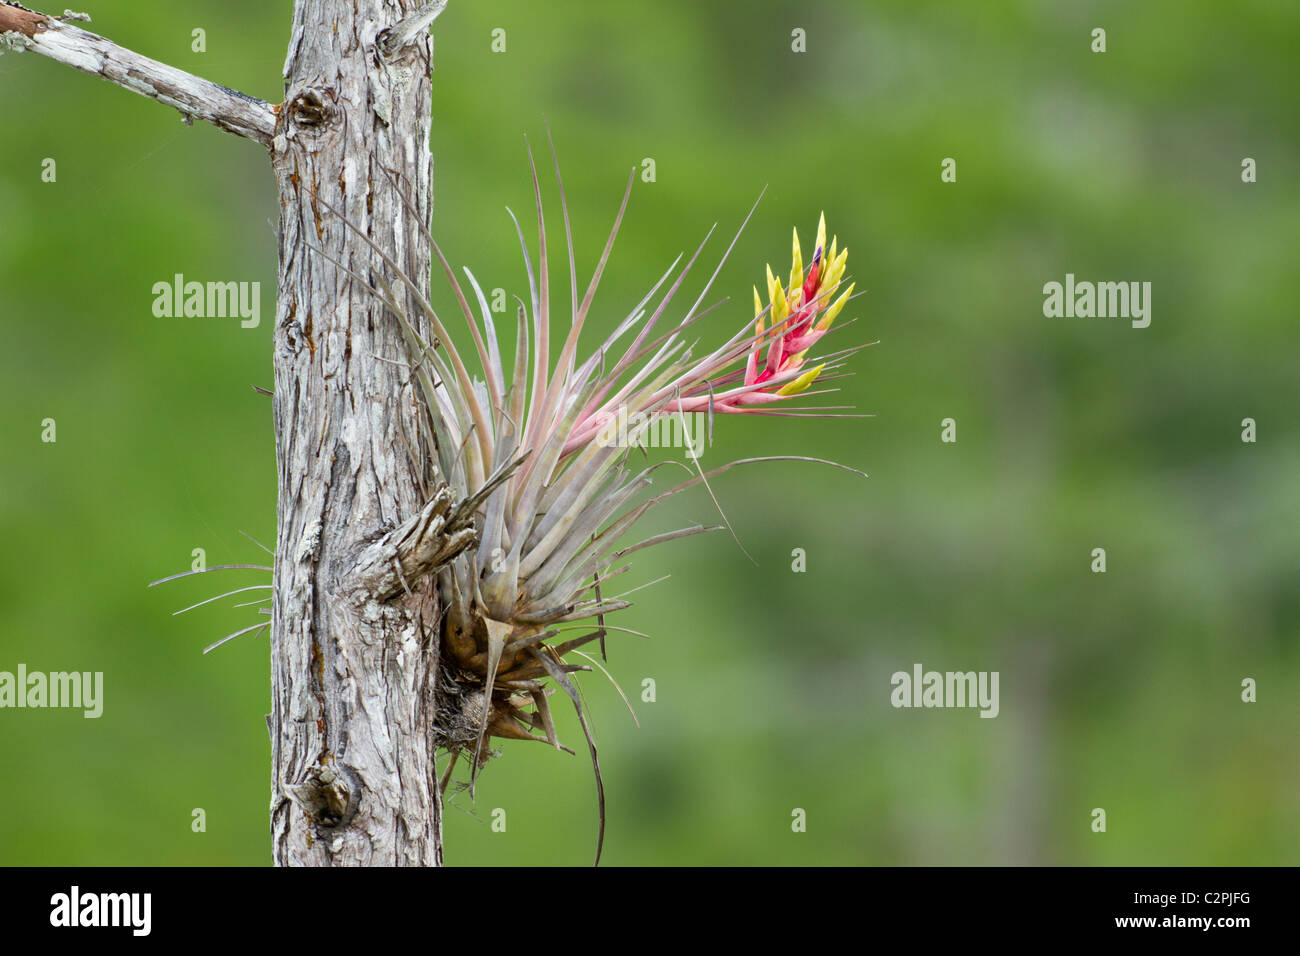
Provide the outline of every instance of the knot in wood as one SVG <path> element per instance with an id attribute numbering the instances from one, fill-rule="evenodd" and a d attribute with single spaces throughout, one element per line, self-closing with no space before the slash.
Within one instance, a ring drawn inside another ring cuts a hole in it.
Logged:
<path id="1" fill-rule="evenodd" d="M 335 91 L 328 89 L 309 89 L 300 92 L 288 102 L 288 118 L 297 128 L 307 130 L 320 130 L 333 123 L 337 110 L 333 104 L 336 100 Z"/>
<path id="2" fill-rule="evenodd" d="M 343 771 L 328 767 L 311 767 L 303 783 L 286 787 L 286 792 L 317 826 L 323 829 L 336 829 L 348 823 L 355 814 L 360 786 L 354 783 L 350 784 Z"/>

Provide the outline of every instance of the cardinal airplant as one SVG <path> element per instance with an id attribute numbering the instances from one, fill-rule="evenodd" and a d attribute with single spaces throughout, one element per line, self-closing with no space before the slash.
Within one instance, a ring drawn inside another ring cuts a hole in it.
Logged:
<path id="1" fill-rule="evenodd" d="M 382 301 L 402 329 L 410 355 L 401 357 L 417 383 L 438 487 L 423 535 L 441 540 L 437 582 L 442 605 L 436 744 L 449 755 L 440 783 L 445 792 L 458 759 L 468 762 L 471 795 L 478 770 L 495 755 L 489 738 L 540 742 L 562 751 L 548 699 L 558 688 L 573 702 L 595 772 L 599 818 L 597 861 L 604 838 L 604 795 L 597 750 L 573 673 L 607 668 L 583 648 L 597 642 L 603 658 L 607 635 L 630 630 L 609 620 L 632 604 L 610 582 L 631 570 L 630 556 L 651 547 L 730 525 L 719 507 L 722 525 L 695 525 L 637 540 L 633 533 L 640 519 L 660 503 L 737 465 L 781 461 L 813 462 L 861 472 L 824 459 L 782 454 L 743 459 L 703 471 L 697 460 L 644 462 L 642 449 L 652 428 L 703 414 L 711 436 L 718 415 L 841 417 L 844 406 L 805 404 L 808 397 L 829 393 L 846 359 L 864 345 L 818 351 L 855 289 L 846 279 L 847 250 L 827 234 L 824 214 L 806 263 L 796 227 L 788 282 L 766 269 L 764 296 L 754 287 L 754 313 L 723 339 L 704 320 L 727 303 L 705 304 L 715 281 L 755 209 L 751 210 L 696 297 L 688 302 L 681 292 L 713 233 L 712 229 L 684 265 L 679 255 L 628 313 L 598 321 L 609 332 L 597 347 L 580 355 L 580 338 L 597 313 L 596 296 L 632 193 L 634 170 L 590 280 L 580 292 L 568 210 L 558 161 L 555 166 L 568 259 L 568 294 L 553 302 L 546 221 L 532 150 L 528 154 L 536 212 L 536 265 L 519 220 L 508 210 L 521 247 L 528 299 L 518 299 L 513 330 L 499 330 L 481 285 L 467 267 L 463 285 L 431 234 L 425 233 L 466 324 L 470 346 L 462 349 L 415 280 L 355 224 L 344 222 L 375 254 L 369 276 L 336 262 Z M 694 466 L 689 475 L 656 487 L 662 469 Z M 513 331 L 512 361 L 503 359 L 502 332 Z M 617 441 L 610 441 L 612 421 L 627 423 Z"/>

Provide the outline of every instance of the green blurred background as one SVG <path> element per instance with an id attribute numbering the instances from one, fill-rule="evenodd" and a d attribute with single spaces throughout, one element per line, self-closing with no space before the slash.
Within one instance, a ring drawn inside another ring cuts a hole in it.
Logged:
<path id="1" fill-rule="evenodd" d="M 654 157 L 658 181 L 638 184 L 597 307 L 594 338 L 715 222 L 729 235 L 764 185 L 768 192 L 716 287 L 733 301 L 702 330 L 714 343 L 745 319 L 765 262 L 787 271 L 790 225 L 809 237 L 823 208 L 862 290 L 838 343 L 880 342 L 855 358 L 842 396 L 873 419 L 725 418 L 704 461 L 783 453 L 832 457 L 870 472 L 869 480 L 809 465 L 778 464 L 727 473 L 714 487 L 757 567 L 723 534 L 640 554 L 632 584 L 667 574 L 620 622 L 654 638 L 613 637 L 610 668 L 636 703 L 641 729 L 600 675 L 584 677 L 610 795 L 606 861 L 613 864 L 1284 864 L 1297 862 L 1298 510 L 1296 274 L 1300 8 L 1288 2 L 924 3 L 635 2 L 550 4 L 453 0 L 434 30 L 435 234 L 456 264 L 470 264 L 486 287 L 525 288 L 507 206 L 530 205 L 523 135 L 544 144 L 543 116 L 556 135 L 583 273 L 593 266 L 630 168 Z M 203 657 L 204 645 L 257 619 L 230 599 L 174 618 L 171 611 L 267 576 L 233 571 L 145 589 L 204 547 L 209 565 L 265 559 L 239 532 L 273 541 L 275 476 L 269 400 L 248 385 L 270 386 L 277 201 L 263 150 L 34 55 L 0 57 L 0 669 L 104 671 L 105 713 L 94 721 L 75 711 L 0 710 L 0 864 L 268 864 L 268 640 L 245 637 Z M 480 779 L 476 804 L 458 795 L 445 811 L 449 864 L 586 864 L 595 836 L 594 792 L 587 758 L 511 743 Z M 291 4 L 242 1 L 104 3 L 91 28 L 143 53 L 277 102 Z M 934 669 L 1000 671 L 1001 714 L 891 708 L 889 676 L 918 662 Z M 1041 286 L 1070 272 L 1082 279 L 1152 281 L 1153 323 L 1043 317 Z M 262 323 L 153 317 L 151 285 L 181 272 L 191 279 L 262 282 Z M 716 517 L 699 489 L 664 508 L 655 529 Z M 1108 573 L 1089 572 L 1092 548 L 1107 549 Z M 1107 29 L 1108 53 L 1090 52 L 1092 28 Z M 958 182 L 940 183 L 942 158 L 957 159 Z M 1242 157 L 1258 161 L 1258 183 L 1240 181 Z M 1242 678 L 1258 680 L 1258 703 L 1240 701 Z M 1239 440 L 1244 417 L 1258 421 L 1258 443 Z M 957 420 L 957 444 L 939 442 L 945 417 Z M 561 737 L 581 743 L 571 714 L 561 715 Z M 42 419 L 57 420 L 57 443 L 40 442 Z M 40 181 L 43 158 L 57 159 L 57 183 Z M 806 549 L 807 573 L 792 573 L 791 549 Z M 207 30 L 207 53 L 190 51 L 193 28 Z M 791 832 L 792 809 L 807 810 L 807 833 Z M 642 679 L 656 680 L 657 701 L 639 702 Z M 1107 833 L 1090 831 L 1094 807 L 1107 811 Z M 793 28 L 807 31 L 807 53 L 791 52 Z M 194 807 L 206 810 L 207 832 L 191 832 Z M 495 807 L 507 809 L 506 833 L 489 826 Z M 506 30 L 507 52 L 489 49 L 496 27 Z"/>

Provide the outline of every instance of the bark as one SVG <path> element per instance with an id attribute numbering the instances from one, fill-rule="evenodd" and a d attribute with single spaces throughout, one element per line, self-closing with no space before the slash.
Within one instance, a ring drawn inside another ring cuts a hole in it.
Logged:
<path id="1" fill-rule="evenodd" d="M 441 862 L 440 800 L 434 760 L 439 601 L 430 571 L 472 537 L 464 506 L 455 506 L 436 484 L 419 404 L 407 367 L 409 357 L 398 324 L 348 272 L 368 277 L 378 264 L 371 248 L 342 222 L 343 216 L 419 281 L 428 284 L 430 250 L 394 182 L 427 222 L 431 209 L 430 125 L 432 44 L 425 30 L 446 0 L 296 0 L 285 72 L 285 101 L 277 107 L 159 63 L 48 15 L 0 0 L 0 40 L 6 48 L 41 53 L 269 147 L 280 203 L 279 285 L 274 341 L 274 413 L 279 492 L 272 628 L 272 832 L 274 861 L 281 865 L 433 865 Z"/>
<path id="2" fill-rule="evenodd" d="M 339 219 L 344 215 L 410 273 L 428 282 L 430 250 L 393 187 L 400 182 L 426 220 L 432 203 L 429 141 L 431 48 L 423 34 L 387 57 L 376 48 L 381 33 L 420 5 L 392 0 L 298 0 L 285 70 L 285 100 L 272 149 L 280 196 L 280 275 L 274 358 L 279 497 L 272 641 L 273 765 L 272 830 L 275 861 L 284 865 L 419 865 L 440 863 L 440 803 L 434 759 L 434 693 L 438 659 L 437 595 L 430 575 L 409 579 L 390 599 L 358 584 L 380 537 L 418 515 L 432 496 L 416 392 L 406 367 L 407 353 L 397 322 L 337 262 L 367 277 L 376 257 Z"/>

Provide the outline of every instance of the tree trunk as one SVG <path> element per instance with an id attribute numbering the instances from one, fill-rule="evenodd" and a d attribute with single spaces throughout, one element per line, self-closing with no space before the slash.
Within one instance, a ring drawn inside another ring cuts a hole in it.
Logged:
<path id="1" fill-rule="evenodd" d="M 272 633 L 273 853 L 279 865 L 434 865 L 441 862 L 440 802 L 434 759 L 434 687 L 438 671 L 438 597 L 430 576 L 414 579 L 391 601 L 358 584 L 356 570 L 364 549 L 420 511 L 431 496 L 430 454 L 398 324 L 340 264 L 366 278 L 377 261 L 371 249 L 339 219 L 342 214 L 412 275 L 428 282 L 430 249 L 393 186 L 397 182 L 427 223 L 431 205 L 431 42 L 424 31 L 387 57 L 377 46 L 382 32 L 421 5 L 411 0 L 297 0 L 272 155 L 280 196 L 279 290 L 274 343 L 274 407 L 279 491 Z"/>
<path id="2" fill-rule="evenodd" d="M 440 801 L 434 757 L 439 640 L 437 592 L 432 572 L 474 537 L 462 509 L 450 513 L 449 494 L 434 482 L 432 453 L 399 324 L 365 288 L 377 259 L 370 242 L 427 287 L 431 254 L 420 227 L 431 212 L 430 124 L 432 43 L 426 30 L 447 0 L 296 0 L 285 70 L 285 100 L 279 107 L 150 59 L 74 25 L 84 14 L 53 16 L 0 0 L 0 52 L 31 50 L 270 148 L 280 199 L 279 285 L 274 342 L 274 405 L 279 491 L 272 627 L 272 828 L 274 860 L 281 865 L 419 865 L 441 863 Z"/>

